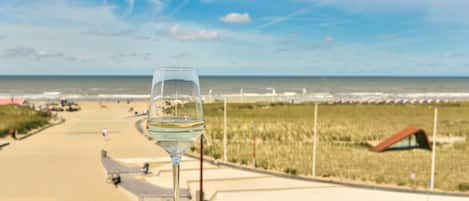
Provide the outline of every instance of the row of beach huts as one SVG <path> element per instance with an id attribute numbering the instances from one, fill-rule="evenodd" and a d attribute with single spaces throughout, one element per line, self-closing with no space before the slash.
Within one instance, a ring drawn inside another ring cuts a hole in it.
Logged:
<path id="1" fill-rule="evenodd" d="M 448 99 L 434 99 L 430 98 L 426 99 L 403 99 L 398 98 L 394 99 L 370 99 L 366 100 L 358 99 L 342 99 L 331 101 L 327 101 L 328 103 L 341 104 L 447 104 L 451 102 L 453 102 Z"/>

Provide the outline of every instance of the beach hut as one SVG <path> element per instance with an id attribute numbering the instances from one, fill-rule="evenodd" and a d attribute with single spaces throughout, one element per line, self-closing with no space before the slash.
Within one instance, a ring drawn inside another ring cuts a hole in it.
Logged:
<path id="1" fill-rule="evenodd" d="M 396 133 L 390 137 L 384 140 L 380 143 L 371 149 L 376 152 L 381 152 L 389 150 L 404 150 L 416 148 L 426 149 L 431 150 L 430 142 L 426 133 L 423 129 L 415 128 L 406 128 Z"/>

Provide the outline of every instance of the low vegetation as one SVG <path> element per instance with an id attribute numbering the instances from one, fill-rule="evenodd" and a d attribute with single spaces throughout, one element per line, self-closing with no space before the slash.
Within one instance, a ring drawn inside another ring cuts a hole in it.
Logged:
<path id="1" fill-rule="evenodd" d="M 381 153 L 371 152 L 369 142 L 374 141 L 379 141 L 406 127 L 419 127 L 432 134 L 433 120 L 433 111 L 434 105 L 356 105 L 321 104 L 319 108 L 319 113 L 317 159 L 317 175 L 326 178 L 376 184 L 383 184 L 409 187 L 414 188 L 427 188 L 430 177 L 431 157 L 431 151 L 418 149 L 401 151 L 392 151 Z M 250 104 L 230 103 L 228 107 L 228 158 L 230 162 L 246 165 L 253 165 L 253 143 L 255 137 L 256 147 L 256 167 L 297 175 L 311 176 L 312 163 L 313 117 L 314 105 L 309 103 L 295 105 L 280 103 Z M 437 147 L 436 176 L 435 187 L 441 190 L 450 191 L 467 191 L 469 178 L 469 144 L 467 141 L 453 144 L 442 144 Z M 439 136 L 452 136 L 469 138 L 469 104 L 463 103 L 439 105 Z M 205 105 L 206 121 L 207 125 L 205 154 L 217 158 L 223 158 L 223 103 L 214 103 Z M 417 174 L 415 180 L 410 178 L 411 173 Z M 191 149 L 197 151 L 197 146 Z"/>
<path id="2" fill-rule="evenodd" d="M 47 112 L 36 111 L 26 106 L 8 105 L 0 106 L 0 137 L 4 137 L 8 135 L 13 129 L 17 129 L 18 134 L 25 134 L 31 130 L 48 124 L 50 117 Z"/>

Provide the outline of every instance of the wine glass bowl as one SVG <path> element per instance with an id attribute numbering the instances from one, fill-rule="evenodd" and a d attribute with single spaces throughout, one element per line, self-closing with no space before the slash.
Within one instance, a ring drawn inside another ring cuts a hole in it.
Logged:
<path id="1" fill-rule="evenodd" d="M 179 196 L 179 164 L 182 155 L 203 132 L 204 128 L 203 111 L 202 99 L 200 95 L 200 88 L 198 75 L 195 70 L 191 68 L 171 67 L 165 67 L 155 70 L 153 77 L 148 120 L 148 127 L 149 133 L 155 140 L 170 156 L 173 164 L 174 182 L 174 200 L 178 200 Z"/>

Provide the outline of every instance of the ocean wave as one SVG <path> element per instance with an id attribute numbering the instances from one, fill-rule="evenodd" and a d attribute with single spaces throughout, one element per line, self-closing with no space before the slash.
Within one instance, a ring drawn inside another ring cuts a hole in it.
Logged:
<path id="1" fill-rule="evenodd" d="M 300 93 L 288 91 L 277 93 L 231 93 L 211 95 L 203 95 L 204 99 L 221 99 L 225 97 L 238 98 L 275 98 L 270 100 L 275 100 L 279 101 L 292 100 L 319 101 L 360 101 L 377 102 L 381 101 L 394 102 L 416 102 L 427 101 L 432 99 L 436 100 L 469 100 L 469 92 L 418 92 L 414 93 L 408 92 L 398 92 L 394 93 L 378 92 L 362 92 L 338 93 L 326 92 Z M 149 99 L 151 95 L 145 94 L 99 94 L 95 95 L 83 94 L 67 94 L 59 92 L 42 92 L 44 93 L 18 94 L 12 94 L 0 93 L 0 98 L 10 98 L 14 97 L 35 100 L 57 100 L 61 99 L 80 100 L 120 100 L 131 99 L 140 100 Z"/>

